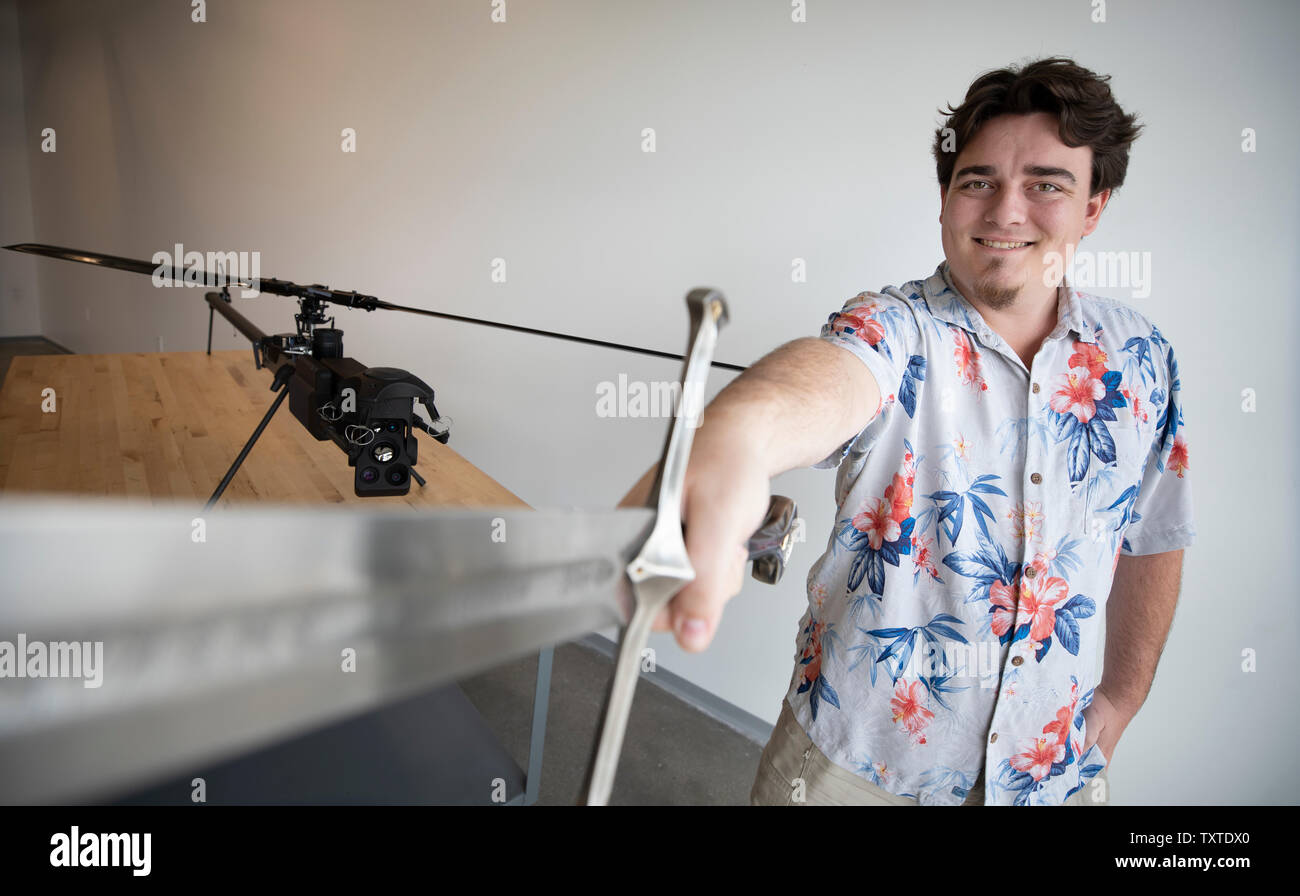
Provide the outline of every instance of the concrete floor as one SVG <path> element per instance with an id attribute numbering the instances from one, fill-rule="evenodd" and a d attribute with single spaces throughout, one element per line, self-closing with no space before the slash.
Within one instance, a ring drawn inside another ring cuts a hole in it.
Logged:
<path id="1" fill-rule="evenodd" d="M 653 676 L 641 676 L 635 695 L 610 805 L 747 805 L 762 746 L 653 684 Z M 540 794 L 537 805 L 573 805 L 582 802 L 584 780 L 592 756 L 604 698 L 613 667 L 611 659 L 577 641 L 555 648 Z M 537 664 L 536 654 L 458 683 L 516 762 L 526 769 Z"/>

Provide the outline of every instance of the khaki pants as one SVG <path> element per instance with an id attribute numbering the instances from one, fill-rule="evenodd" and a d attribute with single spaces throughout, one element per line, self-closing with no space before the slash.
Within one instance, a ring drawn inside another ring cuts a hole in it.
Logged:
<path id="1" fill-rule="evenodd" d="M 783 700 L 782 711 L 772 736 L 762 754 L 750 799 L 751 805 L 885 805 L 918 806 L 918 800 L 893 794 L 861 777 L 835 765 L 811 741 L 798 723 L 788 703 Z M 1104 771 L 1068 799 L 1065 805 L 1105 805 L 1108 787 Z M 985 796 L 982 771 L 963 805 L 983 805 Z M 796 779 L 803 781 L 803 802 L 796 801 Z"/>

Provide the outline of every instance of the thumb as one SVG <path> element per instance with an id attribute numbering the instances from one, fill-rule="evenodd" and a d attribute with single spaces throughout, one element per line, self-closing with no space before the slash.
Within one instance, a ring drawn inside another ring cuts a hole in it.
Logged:
<path id="1" fill-rule="evenodd" d="M 1083 746 L 1083 753 L 1087 753 L 1098 740 L 1104 725 L 1099 714 L 1094 707 L 1090 706 L 1084 710 L 1084 725 L 1087 732 Z"/>
<path id="2" fill-rule="evenodd" d="M 680 646 L 690 652 L 704 651 L 713 640 L 722 616 L 725 603 L 742 589 L 749 551 L 742 545 L 721 543 L 716 537 L 699 536 L 692 538 L 688 529 L 687 546 L 697 576 L 674 599 L 669 608 L 672 629 Z"/>
<path id="3" fill-rule="evenodd" d="M 672 629 L 679 645 L 687 651 L 698 652 L 707 648 L 714 638 L 726 602 L 741 591 L 748 559 L 747 541 L 764 517 L 762 509 L 755 515 L 733 501 L 701 501 L 697 500 L 696 508 L 688 508 L 685 543 L 696 577 L 676 595 L 669 607 Z"/>

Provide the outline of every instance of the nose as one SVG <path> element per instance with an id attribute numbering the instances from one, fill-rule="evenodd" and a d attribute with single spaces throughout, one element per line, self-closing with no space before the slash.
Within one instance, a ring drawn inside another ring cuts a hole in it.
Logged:
<path id="1" fill-rule="evenodd" d="M 997 194 L 988 204 L 985 214 L 985 221 L 1003 231 L 1026 222 L 1028 204 L 1026 198 L 1018 190 L 1006 189 L 1000 189 Z"/>

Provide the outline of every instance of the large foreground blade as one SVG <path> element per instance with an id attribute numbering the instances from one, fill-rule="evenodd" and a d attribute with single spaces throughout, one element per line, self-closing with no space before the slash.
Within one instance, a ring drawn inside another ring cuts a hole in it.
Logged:
<path id="1" fill-rule="evenodd" d="M 281 508 L 220 511 L 200 518 L 193 508 L 161 509 L 123 502 L 0 500 L 0 803 L 93 799 L 272 742 L 604 627 L 626 624 L 632 612 L 626 565 L 649 534 L 655 513 L 647 508 L 600 511 L 457 510 L 389 512 Z"/>

